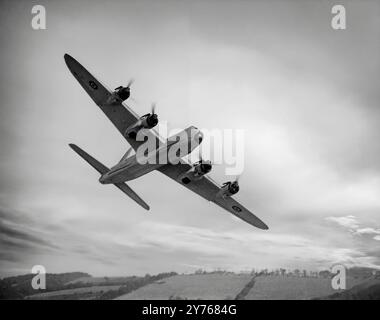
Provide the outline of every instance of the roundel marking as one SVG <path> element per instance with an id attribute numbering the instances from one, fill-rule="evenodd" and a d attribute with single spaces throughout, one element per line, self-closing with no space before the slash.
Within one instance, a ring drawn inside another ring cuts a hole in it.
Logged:
<path id="1" fill-rule="evenodd" d="M 243 210 L 239 207 L 234 205 L 233 207 L 232 205 L 232 209 L 236 211 L 236 212 L 240 212 Z"/>
<path id="2" fill-rule="evenodd" d="M 89 81 L 89 84 L 92 89 L 97 90 L 98 88 L 97 84 L 93 81 L 91 81 L 93 80 Z"/>

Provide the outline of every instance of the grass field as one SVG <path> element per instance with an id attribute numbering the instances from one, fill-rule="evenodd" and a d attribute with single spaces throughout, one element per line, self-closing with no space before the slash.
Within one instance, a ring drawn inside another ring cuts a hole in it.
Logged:
<path id="1" fill-rule="evenodd" d="M 249 292 L 245 298 L 247 300 L 265 300 L 269 299 L 274 300 L 282 299 L 295 300 L 293 299 L 302 300 L 325 296 L 338 292 L 331 287 L 331 279 L 327 278 L 298 277 L 290 276 L 260 276 L 255 279 L 255 283 L 253 287 Z M 347 289 L 363 281 L 362 279 L 347 278 Z"/>
<path id="2" fill-rule="evenodd" d="M 128 294 L 119 297 L 116 299 L 125 300 L 137 300 L 152 299 L 152 300 L 176 298 L 189 299 L 234 299 L 237 295 L 252 278 L 252 275 L 222 274 L 204 274 L 198 275 L 194 274 L 192 275 L 177 275 L 143 287 Z"/>
<path id="3" fill-rule="evenodd" d="M 352 290 L 338 291 L 332 288 L 330 276 L 302 277 L 291 275 L 266 275 L 261 273 L 257 275 L 215 272 L 210 273 L 179 275 L 172 273 L 165 273 L 154 276 L 134 277 L 89 277 L 85 274 L 71 281 L 63 281 L 69 277 L 65 276 L 62 281 L 55 281 L 51 291 L 29 295 L 25 294 L 22 298 L 47 300 L 58 299 L 118 299 L 122 300 L 195 299 L 223 300 L 227 299 L 266 300 L 289 299 L 293 300 L 321 298 L 327 298 L 331 295 L 337 299 L 346 299 L 377 296 L 380 286 L 380 279 L 376 280 L 376 277 L 366 274 L 359 275 L 353 274 L 347 276 L 347 289 L 354 287 Z M 21 277 L 18 285 L 30 282 Z M 17 284 L 9 282 L 12 288 Z"/>
<path id="4" fill-rule="evenodd" d="M 60 299 L 75 299 L 76 297 L 79 299 L 94 299 L 105 292 L 112 290 L 118 290 L 120 287 L 120 285 L 115 285 L 111 286 L 97 286 L 85 287 L 70 289 L 61 290 L 42 293 L 37 294 L 26 297 L 25 299 L 43 300 Z"/>
<path id="5" fill-rule="evenodd" d="M 252 275 L 220 274 L 204 274 L 200 275 L 179 275 L 159 281 L 155 283 L 145 286 L 137 290 L 119 297 L 117 299 L 127 300 L 170 299 L 178 298 L 185 299 L 234 299 L 237 295 L 249 282 L 252 278 Z M 245 300 L 276 300 L 280 299 L 297 300 L 301 300 L 327 296 L 332 294 L 338 292 L 331 287 L 331 278 L 322 278 L 286 276 L 256 276 L 253 287 L 249 288 L 248 292 L 244 297 Z M 360 278 L 357 279 L 348 277 L 347 282 L 347 289 L 365 281 Z"/>
<path id="6" fill-rule="evenodd" d="M 99 285 L 103 285 L 107 284 L 109 285 L 120 284 L 128 280 L 133 277 L 82 277 L 66 283 L 66 285 L 82 283 L 84 284 Z"/>

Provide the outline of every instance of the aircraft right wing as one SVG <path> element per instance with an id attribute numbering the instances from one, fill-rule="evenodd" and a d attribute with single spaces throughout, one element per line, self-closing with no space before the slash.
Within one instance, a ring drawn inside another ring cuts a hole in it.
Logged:
<path id="1" fill-rule="evenodd" d="M 187 163 L 180 163 L 175 165 L 171 164 L 167 164 L 157 169 L 159 171 L 202 197 L 207 200 L 211 201 L 251 225 L 264 230 L 268 229 L 267 225 L 237 201 L 230 196 L 225 198 L 218 196 L 217 195 L 220 189 L 217 183 L 207 176 L 203 176 L 201 179 L 193 181 L 187 184 L 185 184 L 179 179 L 181 175 L 191 169 L 191 165 Z"/>
<path id="2" fill-rule="evenodd" d="M 66 64 L 73 75 L 92 99 L 100 108 L 124 137 L 135 151 L 144 141 L 137 141 L 125 135 L 127 128 L 137 122 L 141 118 L 124 103 L 116 102 L 110 103 L 113 93 L 102 84 L 74 58 L 65 53 L 64 57 Z M 155 139 L 159 139 L 154 131 L 146 130 L 145 133 L 147 136 L 151 135 Z"/>

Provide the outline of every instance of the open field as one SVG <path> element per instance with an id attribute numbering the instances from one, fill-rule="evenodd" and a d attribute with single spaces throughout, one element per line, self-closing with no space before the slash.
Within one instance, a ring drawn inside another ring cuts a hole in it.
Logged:
<path id="1" fill-rule="evenodd" d="M 252 275 L 222 274 L 193 274 L 191 275 L 178 275 L 155 282 L 130 293 L 119 297 L 116 299 L 125 300 L 139 300 L 150 299 L 154 300 L 163 299 L 173 299 L 177 298 L 188 299 L 234 299 L 236 296 L 252 278 Z"/>
<path id="2" fill-rule="evenodd" d="M 92 277 L 88 274 L 79 272 L 59 274 L 46 274 L 46 281 L 47 287 L 45 291 L 35 291 L 31 286 L 32 274 L 11 277 L 0 280 L 0 299 L 68 299 L 72 300 L 83 299 L 119 299 L 123 300 L 170 299 L 208 299 L 212 300 L 235 299 L 256 300 L 297 299 L 379 299 L 380 295 L 380 274 L 376 270 L 355 268 L 347 271 L 347 290 L 335 291 L 331 285 L 331 273 L 323 271 L 319 274 L 313 274 L 305 276 L 295 274 L 290 272 L 283 275 L 273 272 L 268 273 L 260 272 L 255 274 L 237 273 L 220 271 L 191 274 L 162 273 L 155 275 L 116 277 Z"/>
<path id="3" fill-rule="evenodd" d="M 70 289 L 61 290 L 41 293 L 25 297 L 25 299 L 43 300 L 60 299 L 95 299 L 104 293 L 110 291 L 115 291 L 119 289 L 121 285 L 115 285 L 111 286 L 97 286 L 85 287 Z"/>
<path id="4" fill-rule="evenodd" d="M 265 300 L 269 299 L 274 300 L 282 299 L 299 300 L 310 299 L 329 295 L 338 292 L 331 287 L 331 279 L 327 278 L 300 277 L 288 276 L 257 276 L 254 285 L 245 298 L 247 300 Z M 362 282 L 362 279 L 347 278 L 347 290 L 353 286 Z"/>
<path id="5" fill-rule="evenodd" d="M 65 285 L 78 284 L 82 283 L 86 285 L 112 285 L 124 283 L 134 277 L 93 277 L 89 276 L 87 277 L 83 277 L 73 280 L 69 282 L 65 283 Z"/>
<path id="6" fill-rule="evenodd" d="M 355 286 L 350 289 L 339 292 L 335 292 L 335 293 L 329 296 L 322 297 L 319 299 L 336 300 L 380 300 L 380 279 L 371 279 L 363 282 Z"/>
<path id="7" fill-rule="evenodd" d="M 333 289 L 331 285 L 331 279 L 320 277 L 316 278 L 312 277 L 280 276 L 257 276 L 253 282 L 253 286 L 247 286 L 253 276 L 249 275 L 220 274 L 204 274 L 200 275 L 179 275 L 159 281 L 141 288 L 128 294 L 118 297 L 117 299 L 133 300 L 148 299 L 173 299 L 177 298 L 186 299 L 235 299 L 238 293 L 247 287 L 245 294 L 238 297 L 247 300 L 275 300 L 279 299 L 298 300 L 310 299 L 327 296 L 339 292 Z M 347 280 L 347 289 L 353 288 L 352 287 L 365 281 L 363 278 L 357 278 L 349 277 Z"/>

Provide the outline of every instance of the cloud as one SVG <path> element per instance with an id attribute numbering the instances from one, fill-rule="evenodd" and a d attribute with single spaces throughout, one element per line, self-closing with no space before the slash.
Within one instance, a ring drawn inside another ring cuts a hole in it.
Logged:
<path id="1" fill-rule="evenodd" d="M 143 255 L 150 251 L 142 244 L 148 242 L 150 246 L 156 244 L 155 251 L 175 254 L 181 252 L 190 259 L 182 261 L 181 266 L 193 266 L 211 269 L 221 267 L 230 270 L 238 271 L 245 268 L 249 269 L 253 267 L 279 267 L 278 260 L 282 261 L 281 266 L 286 267 L 303 267 L 311 269 L 330 267 L 333 263 L 343 263 L 349 266 L 354 265 L 371 266 L 375 265 L 377 257 L 370 255 L 358 248 L 347 248 L 336 246 L 328 241 L 321 241 L 317 242 L 311 237 L 284 233 L 244 232 L 238 233 L 226 231 L 222 233 L 206 228 L 199 228 L 154 222 L 156 223 L 142 223 L 136 230 L 137 234 L 145 234 L 143 243 L 137 246 Z M 264 256 L 266 264 L 261 261 Z"/>
<path id="2" fill-rule="evenodd" d="M 340 226 L 345 228 L 349 230 L 348 231 L 354 235 L 359 235 L 357 236 L 366 235 L 376 235 L 372 238 L 375 240 L 380 240 L 380 229 L 378 229 L 371 227 L 366 227 L 360 228 L 359 225 L 360 225 L 356 217 L 352 215 L 347 215 L 349 216 L 335 217 L 330 217 L 324 218 L 328 221 L 331 221 L 336 223 Z"/>
<path id="3" fill-rule="evenodd" d="M 358 222 L 355 216 L 351 215 L 347 215 L 349 216 L 335 217 L 329 217 L 325 218 L 326 220 L 334 222 L 341 226 L 349 229 L 353 231 L 356 231 L 359 226 Z"/>
<path id="4" fill-rule="evenodd" d="M 363 228 L 359 229 L 356 230 L 356 233 L 361 234 L 380 234 L 380 229 L 376 229 L 368 227 L 367 228 Z"/>
<path id="5" fill-rule="evenodd" d="M 42 238 L 40 234 L 26 229 L 18 229 L 18 227 L 12 226 L 10 224 L 0 221 L 0 238 L 2 240 L 7 238 L 13 240 L 20 241 L 23 243 L 28 243 L 29 245 L 32 243 L 36 245 L 40 245 L 49 247 L 55 249 L 59 248 L 51 242 L 46 240 Z"/>

